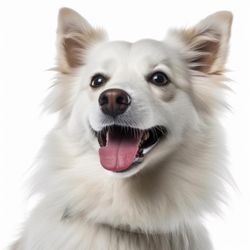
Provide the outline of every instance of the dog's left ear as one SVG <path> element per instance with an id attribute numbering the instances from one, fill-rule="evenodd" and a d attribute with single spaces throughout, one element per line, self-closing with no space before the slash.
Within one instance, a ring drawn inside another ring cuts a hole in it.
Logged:
<path id="1" fill-rule="evenodd" d="M 84 54 L 86 53 L 86 49 L 95 43 L 105 39 L 107 34 L 102 30 L 93 28 L 82 16 L 73 10 L 68 8 L 61 8 L 58 15 L 57 40 L 57 59 L 58 69 L 60 72 L 67 73 L 71 72 L 71 70 L 80 66 L 84 64 Z"/>
<path id="2" fill-rule="evenodd" d="M 221 11 L 209 16 L 192 28 L 176 31 L 181 38 L 185 45 L 186 49 L 186 57 L 189 63 L 189 67 L 193 70 L 208 74 L 219 74 L 223 72 L 227 56 L 229 39 L 230 37 L 232 21 L 233 17 L 231 12 L 227 11 Z"/>

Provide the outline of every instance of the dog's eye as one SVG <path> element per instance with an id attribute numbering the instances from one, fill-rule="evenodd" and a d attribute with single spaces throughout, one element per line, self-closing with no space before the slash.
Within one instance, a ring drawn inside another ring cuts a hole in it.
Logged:
<path id="1" fill-rule="evenodd" d="M 108 81 L 108 77 L 105 76 L 101 74 L 97 74 L 93 76 L 91 80 L 90 86 L 94 88 L 97 88 L 101 86 L 107 82 Z"/>
<path id="2" fill-rule="evenodd" d="M 154 84 L 154 85 L 161 86 L 167 85 L 170 81 L 168 77 L 165 73 L 158 71 L 160 72 L 155 72 L 151 75 L 148 77 L 148 81 Z"/>

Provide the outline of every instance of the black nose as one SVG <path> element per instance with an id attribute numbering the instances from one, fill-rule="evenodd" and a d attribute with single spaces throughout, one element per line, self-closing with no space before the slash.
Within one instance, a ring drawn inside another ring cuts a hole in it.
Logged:
<path id="1" fill-rule="evenodd" d="M 125 112 L 131 102 L 131 98 L 128 93 L 120 89 L 108 89 L 101 94 L 99 98 L 99 103 L 100 107 L 103 112 L 104 113 L 113 117 L 115 117 Z"/>

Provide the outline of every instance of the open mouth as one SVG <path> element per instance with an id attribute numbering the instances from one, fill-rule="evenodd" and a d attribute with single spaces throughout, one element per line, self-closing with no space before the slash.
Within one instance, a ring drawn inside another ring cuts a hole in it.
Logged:
<path id="1" fill-rule="evenodd" d="M 135 128 L 115 125 L 103 128 L 100 132 L 93 131 L 98 140 L 100 147 L 99 152 L 100 162 L 103 167 L 108 170 L 115 172 L 123 172 L 127 171 L 136 166 L 141 162 L 142 162 L 144 157 L 160 140 L 163 137 L 167 134 L 166 128 L 162 126 L 156 126 L 149 129 L 143 130 Z"/>

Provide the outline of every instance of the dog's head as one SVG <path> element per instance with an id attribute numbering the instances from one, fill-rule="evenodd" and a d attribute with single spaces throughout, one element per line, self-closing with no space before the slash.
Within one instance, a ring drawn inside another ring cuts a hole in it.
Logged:
<path id="1" fill-rule="evenodd" d="M 58 62 L 59 80 L 55 90 L 57 94 L 53 99 L 53 106 L 61 110 L 62 120 L 66 121 L 68 129 L 80 139 L 84 139 L 83 143 L 90 145 L 88 150 L 98 155 L 100 168 L 118 177 L 127 177 L 154 167 L 155 163 L 167 158 L 174 151 L 189 137 L 199 130 L 201 125 L 207 118 L 212 116 L 220 104 L 219 92 L 222 85 L 221 81 L 225 63 L 232 19 L 231 12 L 219 12 L 212 15 L 203 20 L 194 27 L 189 29 L 171 30 L 163 41 L 145 39 L 132 43 L 121 41 L 110 42 L 103 30 L 94 29 L 90 24 L 77 13 L 72 10 L 64 8 L 59 12 L 58 31 Z"/>

